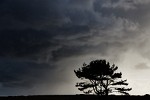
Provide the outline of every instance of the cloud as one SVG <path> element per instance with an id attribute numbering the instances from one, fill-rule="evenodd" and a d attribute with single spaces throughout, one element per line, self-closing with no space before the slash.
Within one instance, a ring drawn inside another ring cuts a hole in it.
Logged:
<path id="1" fill-rule="evenodd" d="M 102 6 L 102 7 L 107 8 L 111 8 L 120 9 L 118 8 L 122 9 L 121 8 L 125 10 L 130 10 L 135 9 L 134 5 L 133 4 L 134 1 L 128 0 L 120 0 L 112 1 L 114 0 L 109 0 L 105 2 Z"/>
<path id="2" fill-rule="evenodd" d="M 43 77 L 44 77 L 45 70 L 46 71 L 52 72 L 48 70 L 50 69 L 54 69 L 49 64 L 41 63 L 39 64 L 34 62 L 28 61 L 14 60 L 10 59 L 6 58 L 8 59 L 1 58 L 0 61 L 0 66 L 1 64 L 0 71 L 0 82 L 3 88 L 4 87 L 8 87 L 19 88 L 17 87 L 24 88 L 31 88 L 35 86 L 41 81 L 42 84 L 42 81 L 45 81 Z"/>
<path id="3" fill-rule="evenodd" d="M 136 65 L 135 68 L 136 69 L 141 70 L 145 69 L 149 69 L 149 66 L 145 63 L 140 63 Z"/>

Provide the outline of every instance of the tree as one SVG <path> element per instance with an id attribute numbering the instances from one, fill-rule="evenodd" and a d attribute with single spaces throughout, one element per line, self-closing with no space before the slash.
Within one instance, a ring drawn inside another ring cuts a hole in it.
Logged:
<path id="1" fill-rule="evenodd" d="M 118 68 L 118 67 L 114 65 L 116 64 L 110 65 L 108 61 L 107 63 L 106 60 L 96 60 L 92 61 L 88 64 L 86 64 L 84 63 L 82 68 L 74 71 L 77 77 L 81 79 L 81 80 L 85 80 L 84 82 L 80 82 L 76 84 L 76 87 L 80 87 L 78 88 L 81 92 L 82 91 L 87 94 L 94 93 L 98 95 L 106 95 L 106 96 L 110 94 L 110 93 L 114 93 L 114 92 L 123 94 L 128 95 L 129 95 L 128 91 L 132 90 L 132 88 L 126 88 L 122 86 L 128 86 L 127 80 L 119 80 L 122 78 L 122 74 L 121 72 L 117 73 L 116 71 Z"/>

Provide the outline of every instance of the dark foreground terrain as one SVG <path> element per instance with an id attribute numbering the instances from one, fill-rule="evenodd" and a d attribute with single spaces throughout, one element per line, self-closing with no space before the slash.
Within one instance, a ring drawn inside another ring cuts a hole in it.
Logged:
<path id="1" fill-rule="evenodd" d="M 133 100 L 150 100 L 150 96 L 112 96 L 104 97 L 103 95 L 103 97 L 92 95 L 43 95 L 39 96 L 11 96 L 5 97 L 7 96 L 3 97 L 0 97 L 0 100 L 107 100 L 105 99 L 110 100 L 130 100 L 128 99 Z"/>

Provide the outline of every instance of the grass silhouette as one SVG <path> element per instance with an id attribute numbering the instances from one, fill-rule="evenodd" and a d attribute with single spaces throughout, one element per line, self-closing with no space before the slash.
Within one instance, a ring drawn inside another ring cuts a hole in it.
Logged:
<path id="1" fill-rule="evenodd" d="M 105 99 L 110 100 L 130 100 L 128 99 L 135 100 L 146 100 L 150 99 L 150 96 L 149 95 L 141 96 L 131 95 L 133 96 L 124 96 L 120 95 L 114 96 L 116 95 L 109 96 L 105 96 L 89 95 L 30 95 L 32 96 L 28 95 L 30 96 L 4 96 L 0 97 L 0 100 L 107 100 Z"/>

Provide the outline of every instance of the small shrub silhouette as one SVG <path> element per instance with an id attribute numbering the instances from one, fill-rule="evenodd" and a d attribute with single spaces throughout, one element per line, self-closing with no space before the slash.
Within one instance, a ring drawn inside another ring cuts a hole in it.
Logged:
<path id="1" fill-rule="evenodd" d="M 98 95 L 104 95 L 106 96 L 110 94 L 111 93 L 119 93 L 127 95 L 129 95 L 128 91 L 132 90 L 132 88 L 126 88 L 122 86 L 128 86 L 127 80 L 118 80 L 122 78 L 122 74 L 121 72 L 117 73 L 116 71 L 118 68 L 118 67 L 114 65 L 116 64 L 110 65 L 108 61 L 107 63 L 106 60 L 96 60 L 92 61 L 88 64 L 86 64 L 84 63 L 82 68 L 74 71 L 77 77 L 84 81 L 85 82 L 80 82 L 76 84 L 76 87 L 80 87 L 78 88 L 81 92 L 82 91 L 87 94 L 94 93 Z"/>

